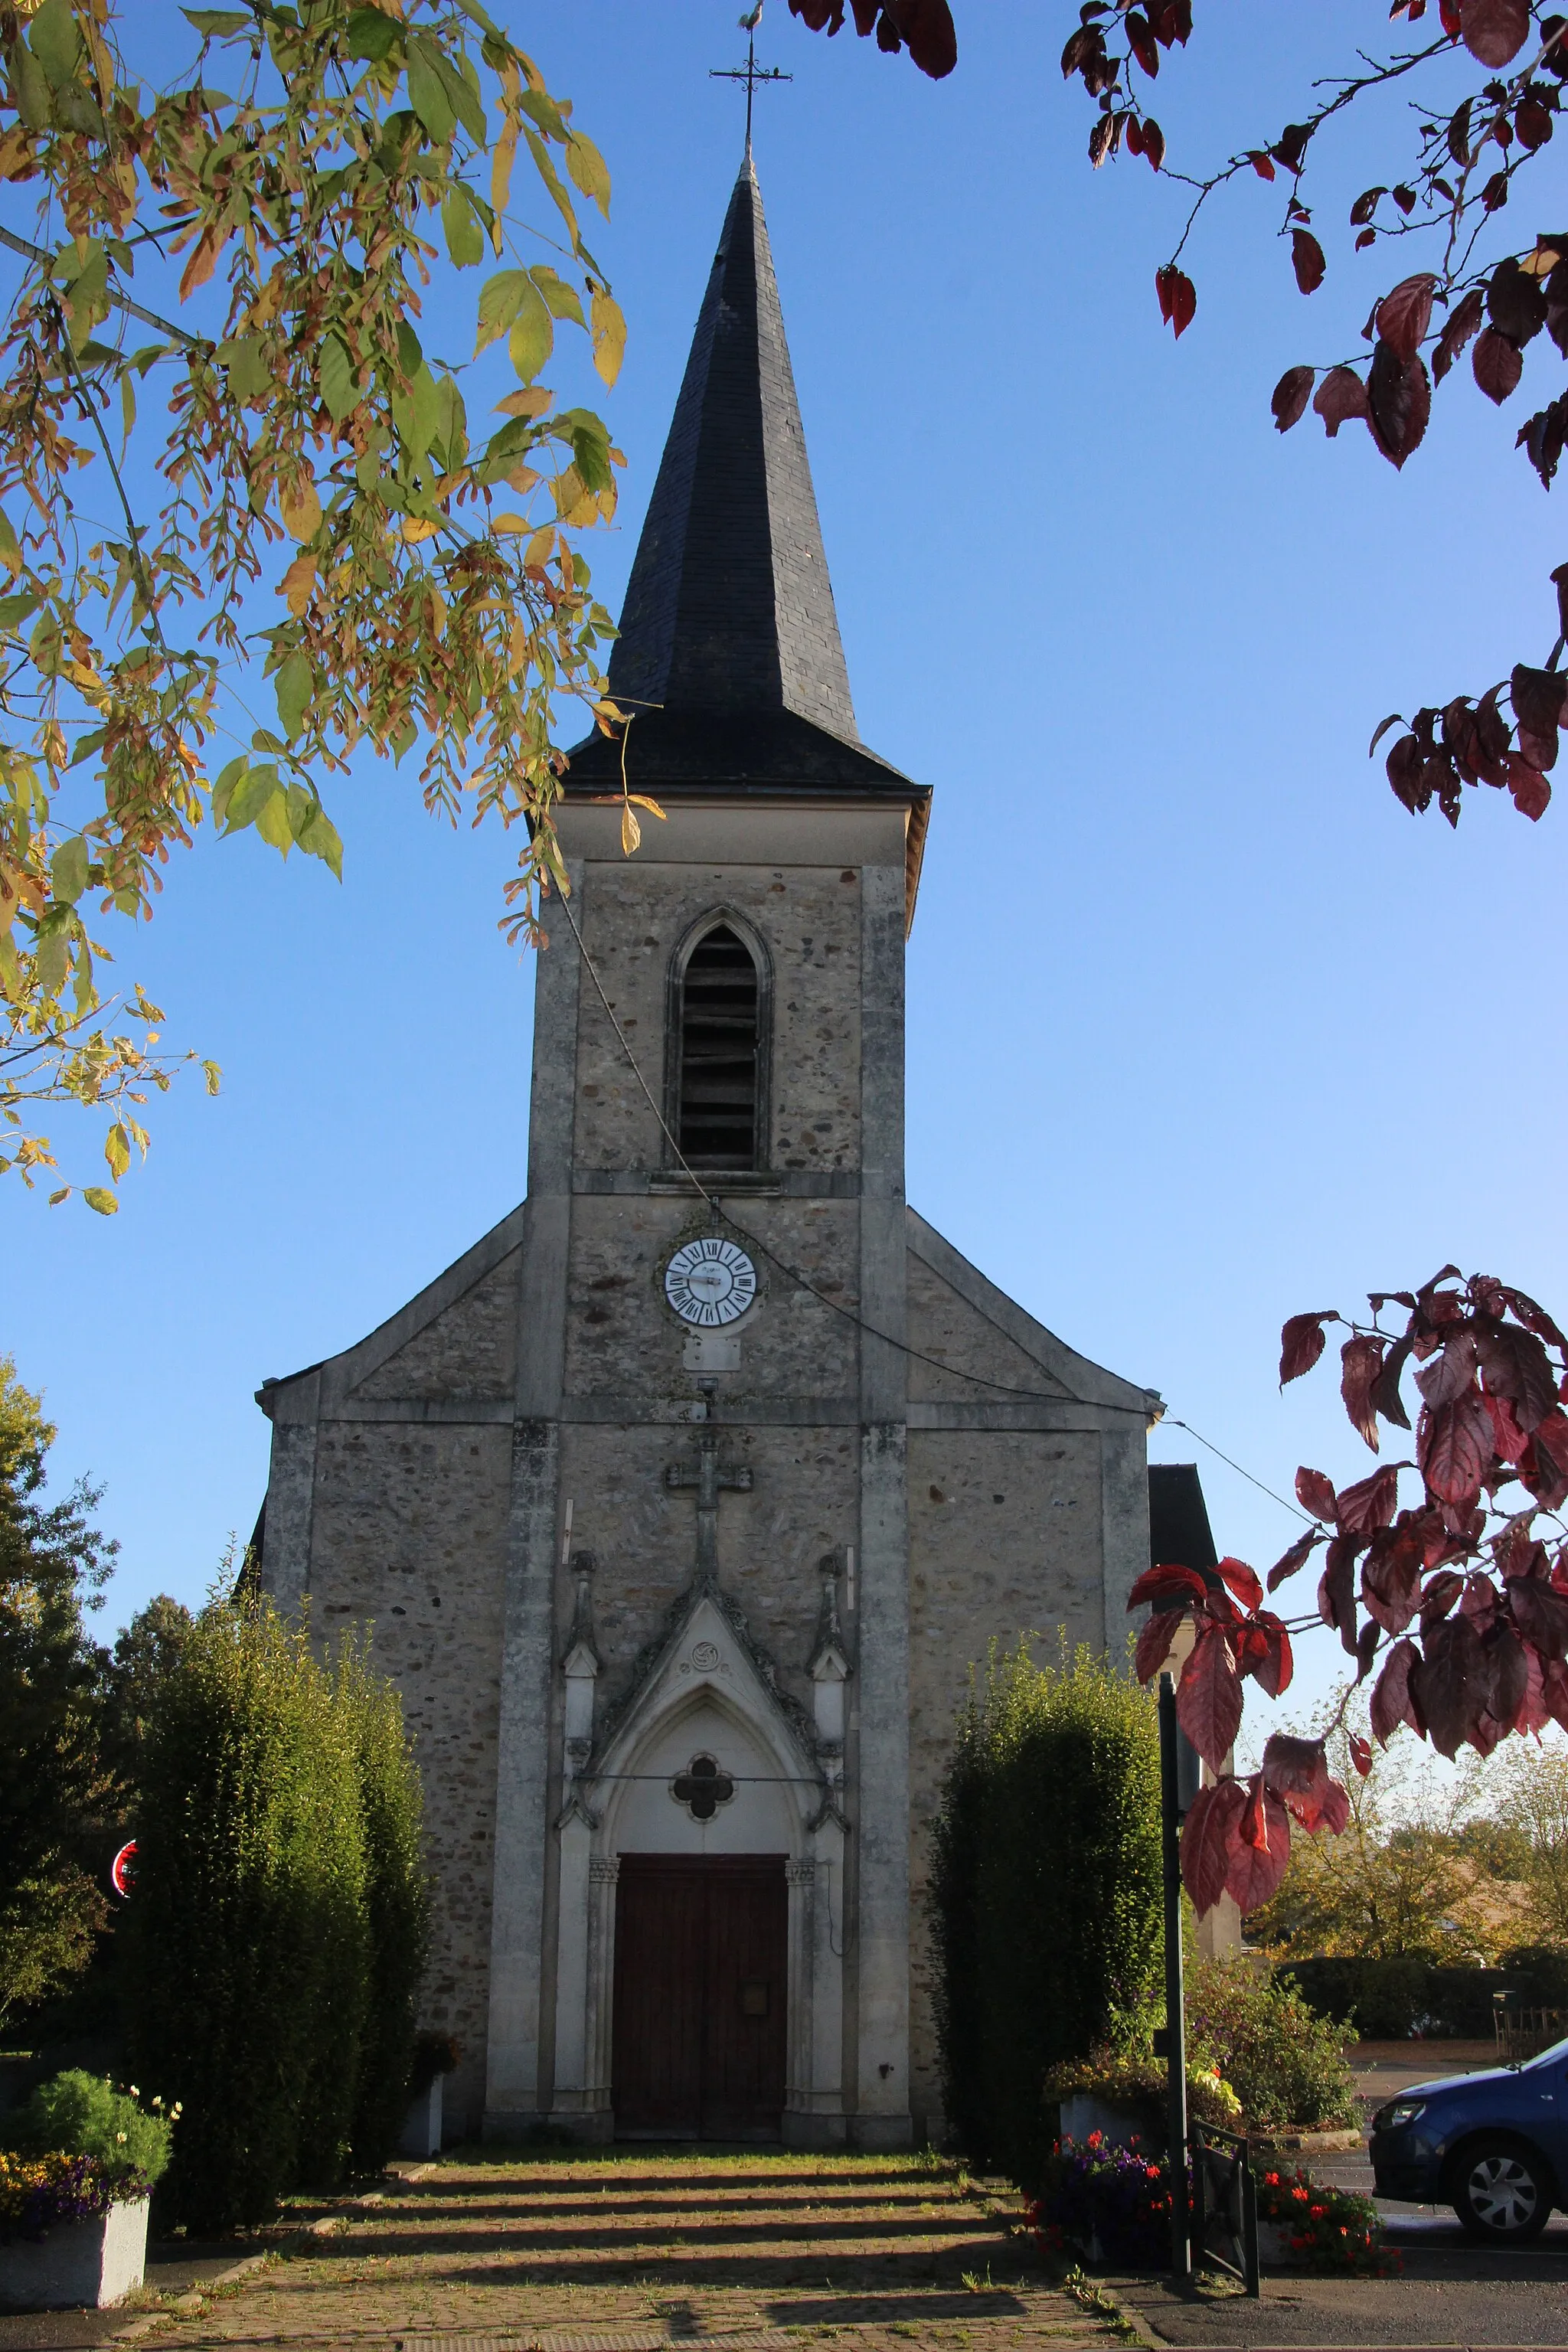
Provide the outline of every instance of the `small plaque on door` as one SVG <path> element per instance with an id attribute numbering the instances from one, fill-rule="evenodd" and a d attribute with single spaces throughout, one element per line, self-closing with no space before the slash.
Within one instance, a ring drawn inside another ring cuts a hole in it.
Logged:
<path id="1" fill-rule="evenodd" d="M 769 1987 L 766 1979 L 752 1979 L 742 1980 L 741 1987 L 741 2013 L 748 2017 L 763 2018 L 769 2014 Z"/>

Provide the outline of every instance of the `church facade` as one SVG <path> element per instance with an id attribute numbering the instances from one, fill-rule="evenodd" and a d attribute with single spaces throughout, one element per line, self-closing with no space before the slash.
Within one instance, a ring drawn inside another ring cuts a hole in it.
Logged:
<path id="1" fill-rule="evenodd" d="M 573 756 L 559 824 L 574 892 L 539 959 L 526 1199 L 426 1289 L 358 1345 L 258 1392 L 273 1428 L 260 1574 L 280 1606 L 308 1605 L 318 1633 L 373 1623 L 377 1662 L 400 1683 L 424 1777 L 437 1912 L 426 2014 L 463 2045 L 448 2121 L 501 2137 L 545 2122 L 579 2133 L 900 2147 L 940 2126 L 923 1889 L 940 1779 L 972 1663 L 1027 1630 L 1119 1648 L 1129 1588 L 1150 1557 L 1145 1436 L 1160 1401 L 1071 1350 L 994 1286 L 905 1203 L 903 979 L 931 794 L 862 746 L 856 728 L 758 190 L 749 156 L 733 194 L 634 567 L 609 675 L 631 724 L 628 774 L 666 810 L 628 859 L 618 833 L 622 746 L 595 740 Z"/>

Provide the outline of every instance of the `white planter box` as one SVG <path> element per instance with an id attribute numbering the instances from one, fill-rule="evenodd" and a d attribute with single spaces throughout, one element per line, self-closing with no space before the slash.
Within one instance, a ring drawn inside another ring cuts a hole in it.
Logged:
<path id="1" fill-rule="evenodd" d="M 107 2306 L 119 2304 L 143 2281 L 149 2200 L 143 2198 L 112 2204 L 105 2214 L 94 2220 L 56 2224 L 40 2242 L 19 2238 L 0 2245 L 0 2304 L 21 2311 Z"/>
<path id="2" fill-rule="evenodd" d="M 437 2073 L 426 2092 L 415 2100 L 408 2110 L 399 2145 L 399 2153 L 405 2157 L 427 2158 L 438 2155 L 442 2147 L 444 2075 Z"/>

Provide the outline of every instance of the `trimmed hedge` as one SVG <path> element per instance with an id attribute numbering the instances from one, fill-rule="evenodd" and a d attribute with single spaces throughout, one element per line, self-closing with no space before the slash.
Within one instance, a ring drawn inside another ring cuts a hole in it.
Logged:
<path id="1" fill-rule="evenodd" d="M 399 1697 L 392 1685 L 370 1671 L 366 1649 L 345 1642 L 338 1664 L 338 1691 L 353 1716 L 366 1864 L 364 1906 L 369 1942 L 366 2009 L 360 2041 L 360 2067 L 349 2152 L 353 2171 L 378 2172 L 396 2151 L 411 2098 L 416 2094 L 418 2000 L 428 1948 L 429 1890 L 422 1858 L 422 1788 L 409 1748 Z"/>
<path id="2" fill-rule="evenodd" d="M 332 2188 L 359 2157 L 382 2161 L 392 2114 L 403 2111 L 413 2050 L 413 1990 L 424 1958 L 423 1886 L 418 1869 L 419 1790 L 395 1696 L 351 1647 L 330 1671 L 316 1658 L 305 1630 L 286 1624 L 266 1601 L 240 1599 L 205 1611 L 160 1675 L 147 1727 L 137 1822 L 136 1900 L 127 1907 L 128 2021 L 136 2072 L 184 2108 L 163 2200 L 167 2217 L 200 2233 L 265 2221 L 289 2189 Z"/>
<path id="3" fill-rule="evenodd" d="M 1056 2115 L 1042 2095 L 1047 2070 L 1107 2044 L 1129 2047 L 1142 2038 L 1163 1977 L 1157 1715 L 1153 1700 L 1086 1647 L 1042 1669 L 1023 1646 L 991 1660 L 984 1685 L 972 1695 L 945 1780 L 931 1880 L 938 2032 L 949 2129 L 970 2161 L 1033 2187 L 1042 2179 Z"/>
<path id="4" fill-rule="evenodd" d="M 1365 2039 L 1405 2039 L 1417 2031 L 1426 2035 L 1484 2039 L 1493 2032 L 1493 1993 L 1504 1990 L 1514 1991 L 1525 2006 L 1568 2007 L 1568 1953 L 1533 1947 L 1510 1953 L 1499 1967 L 1438 1965 L 1415 1957 L 1383 1958 L 1335 1957 L 1289 1960 L 1275 1969 L 1276 1981 L 1294 1979 L 1306 2000 L 1321 2014 L 1352 2024 Z"/>

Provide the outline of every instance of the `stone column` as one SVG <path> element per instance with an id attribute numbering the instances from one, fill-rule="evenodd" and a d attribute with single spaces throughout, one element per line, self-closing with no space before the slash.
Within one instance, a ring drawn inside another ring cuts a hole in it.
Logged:
<path id="1" fill-rule="evenodd" d="M 555 2004 L 553 2116 L 568 2122 L 583 2111 L 588 2074 L 587 2014 L 590 1958 L 590 1867 L 593 1824 L 580 1802 L 574 1799 L 560 1823 Z"/>
<path id="2" fill-rule="evenodd" d="M 785 2145 L 812 2145 L 809 2128 L 802 2128 L 812 2110 L 815 1986 L 814 1916 L 815 1861 L 791 1858 L 784 1864 L 788 1903 L 786 2014 L 786 2084 L 782 2131 Z"/>
<path id="3" fill-rule="evenodd" d="M 542 1987 L 545 1945 L 554 1575 L 560 1497 L 560 1412 L 563 1368 L 580 958 L 563 916 L 552 925 L 552 945 L 538 957 L 529 1173 L 521 1269 L 510 1508 L 508 1533 L 499 1748 L 485 2131 L 489 2137 L 509 2137 L 541 2119 L 546 2092 L 542 2078 Z M 583 864 L 574 860 L 568 871 L 581 908 Z"/>
<path id="4" fill-rule="evenodd" d="M 584 2100 L 585 2111 L 600 2119 L 588 2136 L 607 2138 L 613 2137 L 612 2084 L 615 1943 L 619 1856 L 594 1856 L 589 1863 L 590 1906 L 588 1986 L 584 2034 L 587 2060 Z"/>
<path id="5" fill-rule="evenodd" d="M 909 1673 L 906 1364 L 900 1349 L 862 1334 L 860 1340 L 861 1442 L 858 1647 L 858 1765 L 852 1818 L 856 1839 L 856 2103 L 849 2136 L 859 2147 L 903 2147 L 910 2142 L 909 2026 Z M 903 1124 L 904 876 L 901 866 L 868 865 L 862 869 L 861 1060 L 862 1160 L 860 1312 L 865 1322 L 896 1342 L 905 1336 L 907 1249 Z"/>

